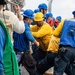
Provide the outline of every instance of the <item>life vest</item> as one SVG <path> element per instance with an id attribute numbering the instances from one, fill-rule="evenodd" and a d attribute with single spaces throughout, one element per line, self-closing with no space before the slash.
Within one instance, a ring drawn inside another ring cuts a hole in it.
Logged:
<path id="1" fill-rule="evenodd" d="M 73 47 L 75 47 L 75 19 L 71 19 L 69 20 L 65 20 L 64 23 L 63 28 L 61 33 L 60 42 L 61 45 L 69 45 Z"/>
<path id="2" fill-rule="evenodd" d="M 4 69 L 4 71 L 5 75 L 19 75 L 19 71 L 18 64 L 16 57 L 16 55 L 13 49 L 13 48 L 10 36 L 8 31 L 4 24 L 3 24 L 1 20 L 0 19 L 0 24 L 2 27 L 5 33 L 6 37 L 6 41 L 4 50 L 3 55 Z"/>

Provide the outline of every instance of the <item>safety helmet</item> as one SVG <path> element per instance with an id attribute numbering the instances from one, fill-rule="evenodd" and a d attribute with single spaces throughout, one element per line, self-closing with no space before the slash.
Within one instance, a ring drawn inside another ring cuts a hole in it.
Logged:
<path id="1" fill-rule="evenodd" d="M 28 18 L 32 18 L 33 20 L 34 16 L 33 14 L 35 13 L 30 9 L 28 9 L 24 11 L 22 15 L 28 17 Z"/>
<path id="2" fill-rule="evenodd" d="M 53 15 L 50 11 L 50 13 L 47 13 L 46 15 L 47 19 L 49 17 L 53 17 Z"/>
<path id="3" fill-rule="evenodd" d="M 44 19 L 44 15 L 40 12 L 39 12 L 35 14 L 34 21 L 43 21 Z"/>
<path id="4" fill-rule="evenodd" d="M 35 13 L 40 12 L 40 10 L 39 9 L 35 9 L 34 12 Z"/>
<path id="5" fill-rule="evenodd" d="M 40 4 L 39 4 L 38 8 L 41 9 L 46 9 L 47 11 L 47 5 L 44 3 Z"/>
<path id="6" fill-rule="evenodd" d="M 75 15 L 75 11 L 73 11 L 72 14 Z"/>
<path id="7" fill-rule="evenodd" d="M 0 0 L 0 5 L 2 5 L 6 4 L 7 0 Z"/>
<path id="8" fill-rule="evenodd" d="M 56 19 L 58 19 L 60 22 L 62 18 L 60 17 L 62 16 L 57 16 Z"/>

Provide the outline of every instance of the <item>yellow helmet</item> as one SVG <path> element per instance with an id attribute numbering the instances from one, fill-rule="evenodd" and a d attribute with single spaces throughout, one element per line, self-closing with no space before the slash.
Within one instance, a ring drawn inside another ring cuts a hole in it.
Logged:
<path id="1" fill-rule="evenodd" d="M 35 14 L 34 21 L 43 21 L 44 17 L 44 15 L 40 12 L 39 12 Z"/>

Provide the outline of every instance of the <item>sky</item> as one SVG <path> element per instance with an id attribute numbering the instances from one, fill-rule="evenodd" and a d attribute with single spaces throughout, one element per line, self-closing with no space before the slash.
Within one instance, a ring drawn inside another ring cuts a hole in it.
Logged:
<path id="1" fill-rule="evenodd" d="M 54 0 L 52 1 L 52 5 L 51 8 L 52 6 L 51 11 L 54 17 L 59 16 L 61 16 L 63 18 L 72 18 L 73 17 L 72 12 L 73 11 L 75 10 L 75 3 L 74 5 L 75 1 L 75 0 Z M 23 8 L 24 10 L 28 9 L 32 9 L 33 10 L 37 9 L 39 4 L 42 3 L 46 3 L 48 7 L 49 0 L 25 0 L 25 6 Z"/>

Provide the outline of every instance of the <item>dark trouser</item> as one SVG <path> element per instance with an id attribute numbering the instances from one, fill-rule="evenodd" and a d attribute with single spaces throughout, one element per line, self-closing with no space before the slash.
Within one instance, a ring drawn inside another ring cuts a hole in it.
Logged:
<path id="1" fill-rule="evenodd" d="M 67 65 L 70 65 L 68 67 L 70 67 L 66 70 L 69 70 L 65 72 L 68 72 L 68 75 L 75 75 L 75 48 L 73 48 L 69 46 L 64 47 L 65 46 L 62 47 L 61 48 L 59 51 L 58 57 L 55 58 L 55 63 L 54 70 L 54 74 L 52 75 L 63 75 L 64 72 L 67 67 Z M 63 47 L 67 50 L 64 51 Z"/>
<path id="2" fill-rule="evenodd" d="M 31 54 L 29 53 L 31 52 L 25 52 L 23 56 L 22 57 L 22 61 L 21 59 L 22 63 L 22 64 L 26 69 L 29 73 L 31 75 L 35 75 L 36 73 L 36 63 Z"/>
<path id="3" fill-rule="evenodd" d="M 36 50 L 40 47 L 38 47 L 34 44 L 32 44 L 32 47 L 33 53 L 37 51 Z"/>
<path id="4" fill-rule="evenodd" d="M 54 66 L 54 60 L 57 54 L 55 53 L 49 52 L 44 59 L 40 61 L 37 67 L 37 74 L 35 75 L 42 75 L 50 68 Z"/>
<path id="5" fill-rule="evenodd" d="M 21 62 L 20 60 L 19 64 L 22 64 L 26 69 L 30 75 L 35 75 L 36 73 L 36 63 L 29 51 L 28 52 L 24 52 L 24 53 L 21 58 Z M 18 52 L 17 51 L 17 53 L 18 53 Z"/>
<path id="6" fill-rule="evenodd" d="M 4 70 L 0 70 L 0 75 L 5 75 L 4 72 Z"/>
<path id="7" fill-rule="evenodd" d="M 47 53 L 48 52 L 41 50 L 43 49 L 38 48 L 32 55 L 35 60 L 37 63 L 37 64 L 43 59 L 44 59 Z"/>

